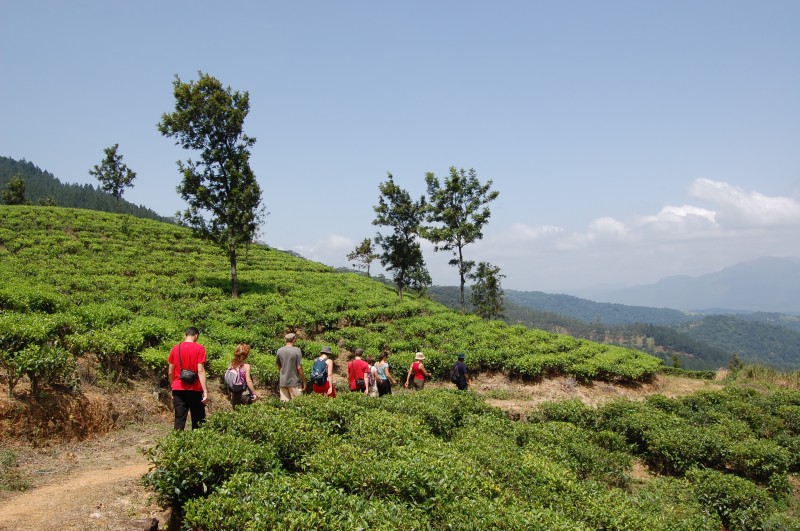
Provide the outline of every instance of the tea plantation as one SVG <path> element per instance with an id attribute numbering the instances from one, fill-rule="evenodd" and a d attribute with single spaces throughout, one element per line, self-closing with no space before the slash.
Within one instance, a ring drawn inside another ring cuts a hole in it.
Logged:
<path id="1" fill-rule="evenodd" d="M 472 392 L 434 389 L 373 399 L 344 392 L 333 401 L 313 394 L 284 405 L 273 399 L 212 415 L 201 430 L 169 434 L 149 452 L 154 468 L 144 479 L 163 503 L 173 506 L 179 527 L 195 529 L 798 529 L 796 489 L 800 460 L 800 392 L 772 387 L 756 389 L 732 384 L 722 390 L 673 399 L 655 395 L 640 403 L 620 399 L 594 409 L 572 400 L 544 404 L 525 420 L 513 421 Z M 650 380 L 660 369 L 660 361 L 643 353 L 457 314 L 428 300 L 409 296 L 399 299 L 391 288 L 356 274 L 339 274 L 329 267 L 254 245 L 240 262 L 240 298 L 230 299 L 227 258 L 216 248 L 198 240 L 185 228 L 132 217 L 61 208 L 0 206 L 0 368 L 9 394 L 20 393 L 20 382 L 29 382 L 31 400 L 40 393 L 81 392 L 75 363 L 91 359 L 109 382 L 148 377 L 163 387 L 167 353 L 188 325 L 198 326 L 209 354 L 211 378 L 220 378 L 238 342 L 252 344 L 251 360 L 258 387 L 273 387 L 277 381 L 273 352 L 286 331 L 297 331 L 308 364 L 322 345 L 333 346 L 335 354 L 360 347 L 373 354 L 388 346 L 395 366 L 405 367 L 417 350 L 425 351 L 427 368 L 444 380 L 455 352 L 466 351 L 471 372 L 503 372 L 510 378 L 532 381 L 554 375 L 568 375 L 580 381 L 605 380 L 630 384 Z"/>
<path id="2" fill-rule="evenodd" d="M 168 348 L 182 337 L 182 329 L 192 324 L 199 328 L 208 351 L 212 376 L 223 373 L 237 343 L 248 342 L 254 349 L 250 359 L 260 386 L 275 386 L 277 375 L 272 352 L 281 345 L 284 332 L 296 331 L 309 363 L 323 344 L 352 351 L 358 346 L 375 355 L 383 347 L 391 348 L 396 366 L 407 366 L 418 349 L 426 352 L 426 365 L 436 376 L 445 377 L 456 352 L 468 352 L 472 371 L 505 371 L 512 377 L 537 378 L 553 374 L 568 374 L 582 380 L 605 379 L 635 382 L 652 378 L 662 362 L 644 353 L 595 343 L 461 315 L 428 300 L 409 296 L 399 299 L 390 287 L 356 274 L 341 274 L 329 267 L 258 246 L 251 246 L 239 267 L 241 297 L 229 298 L 229 266 L 220 250 L 195 238 L 188 229 L 155 221 L 75 209 L 0 206 L 0 362 L 7 376 L 9 394 L 22 374 L 38 385 L 68 381 L 75 356 L 96 355 L 106 376 L 117 381 L 147 370 L 157 380 L 164 371 Z"/>

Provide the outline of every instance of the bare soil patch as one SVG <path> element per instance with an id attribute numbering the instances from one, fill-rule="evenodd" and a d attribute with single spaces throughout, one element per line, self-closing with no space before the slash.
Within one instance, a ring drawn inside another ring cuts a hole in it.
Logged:
<path id="1" fill-rule="evenodd" d="M 525 417 L 527 412 L 544 402 L 571 399 L 577 399 L 590 406 L 597 407 L 617 398 L 624 398 L 632 400 L 642 400 L 649 395 L 660 394 L 670 397 L 685 396 L 703 390 L 717 390 L 722 388 L 722 383 L 706 380 L 698 380 L 662 375 L 657 375 L 652 382 L 632 385 L 597 381 L 587 384 L 582 384 L 571 378 L 559 377 L 534 383 L 527 383 L 511 381 L 503 374 L 479 374 L 472 382 L 472 389 L 487 398 L 488 403 L 505 411 L 514 416 Z"/>
<path id="2" fill-rule="evenodd" d="M 19 471 L 28 481 L 30 488 L 23 492 L 0 492 L 0 530 L 89 529 L 123 530 L 148 529 L 154 518 L 163 524 L 170 516 L 150 499 L 151 493 L 140 484 L 141 478 L 149 469 L 149 462 L 144 452 L 171 429 L 170 419 L 159 415 L 142 424 L 132 425 L 104 436 L 81 442 L 66 442 L 33 448 L 20 445 L 12 449 L 17 454 Z"/>

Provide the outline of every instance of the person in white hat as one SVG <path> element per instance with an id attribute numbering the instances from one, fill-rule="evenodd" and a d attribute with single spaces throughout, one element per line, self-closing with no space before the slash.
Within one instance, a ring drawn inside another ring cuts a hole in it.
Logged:
<path id="1" fill-rule="evenodd" d="M 415 360 L 409 368 L 404 388 L 409 388 L 413 373 L 413 385 L 415 390 L 422 390 L 426 379 L 431 377 L 431 375 L 425 368 L 423 361 L 426 358 L 422 352 L 417 352 L 415 355 Z"/>

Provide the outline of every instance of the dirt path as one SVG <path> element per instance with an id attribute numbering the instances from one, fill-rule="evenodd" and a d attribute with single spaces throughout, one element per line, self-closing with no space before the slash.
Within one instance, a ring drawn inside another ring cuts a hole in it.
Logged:
<path id="1" fill-rule="evenodd" d="M 142 498 L 138 481 L 149 469 L 147 462 L 115 468 L 85 471 L 65 481 L 33 489 L 9 500 L 0 507 L 0 530 L 79 529 L 144 529 L 152 517 L 149 511 L 143 514 L 140 508 L 134 505 Z"/>
<path id="2" fill-rule="evenodd" d="M 170 427 L 158 422 L 152 425 L 134 426 L 90 441 L 17 451 L 20 458 L 20 468 L 30 483 L 30 489 L 20 493 L 4 493 L 0 499 L 0 530 L 82 530 L 87 529 L 120 530 L 136 530 L 149 529 L 153 519 L 157 519 L 163 528 L 169 516 L 150 499 L 151 493 L 140 484 L 140 479 L 149 469 L 149 463 L 142 450 L 151 446 Z"/>

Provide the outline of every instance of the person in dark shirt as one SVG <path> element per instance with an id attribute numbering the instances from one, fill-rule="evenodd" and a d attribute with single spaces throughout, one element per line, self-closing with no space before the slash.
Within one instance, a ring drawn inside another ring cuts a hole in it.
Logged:
<path id="1" fill-rule="evenodd" d="M 457 361 L 455 367 L 458 376 L 456 384 L 459 390 L 465 390 L 470 386 L 470 381 L 467 367 L 465 363 L 465 354 L 460 352 L 457 356 Z"/>

